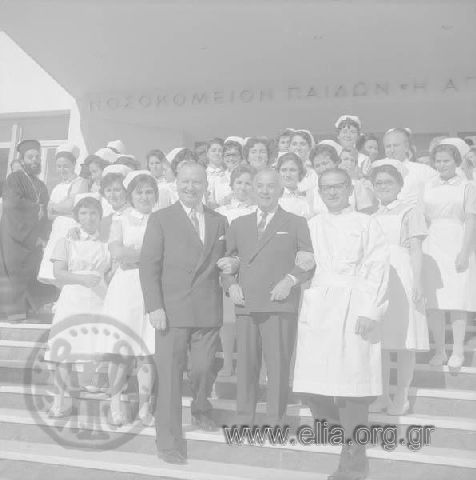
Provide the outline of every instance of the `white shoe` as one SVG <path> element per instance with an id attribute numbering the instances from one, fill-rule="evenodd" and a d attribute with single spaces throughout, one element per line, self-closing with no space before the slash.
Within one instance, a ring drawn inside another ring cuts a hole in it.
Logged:
<path id="1" fill-rule="evenodd" d="M 447 366 L 452 369 L 457 369 L 461 368 L 464 362 L 464 355 L 458 355 L 454 353 L 453 353 L 448 361 Z"/>
<path id="2" fill-rule="evenodd" d="M 393 400 L 387 409 L 387 413 L 390 415 L 397 415 L 395 416 L 405 415 L 409 411 L 410 407 L 409 401 L 406 395 L 402 393 L 398 393 L 394 396 Z"/>
<path id="3" fill-rule="evenodd" d="M 372 413 L 376 413 L 381 412 L 385 410 L 389 407 L 390 403 L 390 401 L 389 397 L 383 395 L 379 397 L 369 406 L 369 412 Z"/>
<path id="4" fill-rule="evenodd" d="M 429 365 L 432 366 L 442 366 L 446 363 L 448 359 L 446 353 L 436 353 L 431 359 L 429 362 Z"/>

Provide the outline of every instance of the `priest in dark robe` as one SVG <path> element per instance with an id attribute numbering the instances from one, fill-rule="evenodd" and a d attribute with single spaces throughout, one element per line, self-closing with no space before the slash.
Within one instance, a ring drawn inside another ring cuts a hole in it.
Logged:
<path id="1" fill-rule="evenodd" d="M 41 150 L 40 143 L 36 140 L 24 140 L 17 147 L 21 169 L 9 174 L 2 188 L 3 206 L 3 211 L 0 223 L 0 313 L 7 316 L 12 321 L 25 319 L 29 310 L 36 311 L 40 308 L 42 303 L 47 303 L 53 301 L 56 295 L 56 290 L 53 286 L 42 285 L 36 280 L 43 253 L 43 248 L 48 238 L 50 227 L 47 214 L 47 206 L 49 199 L 47 187 L 38 177 L 41 171 Z"/>

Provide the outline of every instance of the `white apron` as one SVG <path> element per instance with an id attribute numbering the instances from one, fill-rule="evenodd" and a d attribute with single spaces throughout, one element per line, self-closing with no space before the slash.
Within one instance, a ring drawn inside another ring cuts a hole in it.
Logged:
<path id="1" fill-rule="evenodd" d="M 428 309 L 469 311 L 476 312 L 476 257 L 474 251 L 470 256 L 468 269 L 464 272 L 458 273 L 455 267 L 455 260 L 461 248 L 464 231 L 464 225 L 465 213 L 464 208 L 466 181 L 455 177 L 448 182 L 435 181 L 427 185 L 423 196 L 425 213 L 429 226 L 428 236 L 423 243 L 424 259 L 423 269 Z"/>
<path id="2" fill-rule="evenodd" d="M 403 218 L 413 207 L 411 205 L 397 213 L 389 214 L 377 214 L 373 217 L 378 221 L 389 243 L 390 253 L 390 266 L 388 293 L 389 304 L 382 323 L 382 348 L 389 350 L 416 350 L 425 351 L 429 350 L 429 337 L 424 302 L 417 306 L 414 303 L 412 298 L 413 274 L 409 249 L 401 246 L 401 241 Z"/>
<path id="3" fill-rule="evenodd" d="M 294 392 L 304 392 L 332 396 L 348 396 L 352 397 L 377 396 L 382 393 L 380 328 L 376 329 L 370 339 L 365 340 L 354 332 L 358 316 L 367 316 L 376 320 L 380 319 L 386 307 L 385 297 L 388 275 L 388 251 L 383 233 L 376 221 L 366 215 L 354 212 L 350 208 L 339 215 L 323 214 L 313 218 L 309 222 L 316 263 L 316 271 L 309 288 L 304 293 L 299 320 L 296 358 L 293 387 Z"/>
<path id="4" fill-rule="evenodd" d="M 155 354 L 155 330 L 150 323 L 148 315 L 145 313 L 145 309 L 138 268 L 123 269 L 118 267 L 110 283 L 104 303 L 103 313 L 116 323 L 120 334 L 120 342 L 112 335 L 104 339 L 100 350 L 106 353 L 130 356 L 146 356 Z M 122 223 L 122 241 L 124 246 L 140 249 L 147 224 L 148 217 L 139 213 L 133 207 L 114 220 Z"/>
<path id="5" fill-rule="evenodd" d="M 89 361 L 99 354 L 98 347 L 101 335 L 108 326 L 100 323 L 103 304 L 107 289 L 103 276 L 110 266 L 110 257 L 106 243 L 95 240 L 78 240 L 68 242 L 69 247 L 68 270 L 74 273 L 82 273 L 95 274 L 101 277 L 99 284 L 93 288 L 88 288 L 81 285 L 65 285 L 62 289 L 56 307 L 48 342 L 48 349 L 45 355 L 45 361 L 72 363 Z M 79 324 L 73 320 L 78 319 L 78 315 L 84 315 Z"/>
<path id="6" fill-rule="evenodd" d="M 60 238 L 65 238 L 70 229 L 77 226 L 77 222 L 70 216 L 61 215 L 56 217 L 52 224 L 52 228 L 48 242 L 43 252 L 43 256 L 38 275 L 38 280 L 43 283 L 50 284 L 55 284 L 55 278 L 53 272 L 53 264 L 51 261 L 51 256 L 57 242 Z M 54 203 L 58 203 L 67 199 L 70 194 L 74 179 L 73 182 L 67 183 L 61 183 L 55 186 L 51 194 L 50 201 Z"/>

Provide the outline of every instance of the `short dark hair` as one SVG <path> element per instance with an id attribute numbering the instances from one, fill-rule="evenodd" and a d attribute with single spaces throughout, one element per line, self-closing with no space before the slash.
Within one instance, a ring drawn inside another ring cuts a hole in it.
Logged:
<path id="1" fill-rule="evenodd" d="M 462 162 L 462 158 L 460 153 L 458 149 L 454 146 L 449 144 L 446 144 L 442 143 L 433 148 L 431 152 L 431 158 L 434 163 L 436 155 L 436 154 L 440 152 L 445 152 L 450 154 L 453 158 L 457 166 L 460 166 Z"/>
<path id="2" fill-rule="evenodd" d="M 140 168 L 140 162 L 133 157 L 128 155 L 120 155 L 114 163 L 115 164 L 124 165 L 132 169 L 133 170 L 139 170 Z"/>
<path id="3" fill-rule="evenodd" d="M 372 184 L 374 184 L 377 176 L 381 173 L 385 173 L 391 176 L 403 187 L 404 181 L 402 174 L 397 170 L 397 168 L 392 165 L 382 165 L 377 167 L 372 168 L 370 177 Z"/>
<path id="4" fill-rule="evenodd" d="M 379 145 L 379 140 L 377 136 L 373 134 L 369 133 L 367 134 L 361 134 L 358 139 L 356 143 L 356 147 L 359 152 L 361 152 L 364 148 L 366 142 L 372 140 L 377 142 L 377 145 Z"/>
<path id="5" fill-rule="evenodd" d="M 208 142 L 207 143 L 207 152 L 211 147 L 212 145 L 217 144 L 221 146 L 223 149 L 224 143 L 223 139 L 219 138 L 220 137 L 216 137 L 214 138 Z"/>
<path id="6" fill-rule="evenodd" d="M 263 144 L 265 147 L 267 151 L 268 161 L 269 162 L 271 154 L 270 149 L 270 147 L 268 139 L 263 137 L 252 137 L 247 140 L 247 141 L 244 146 L 243 151 L 243 155 L 244 159 L 248 161 L 249 153 L 249 152 L 255 145 L 259 144 Z"/>
<path id="7" fill-rule="evenodd" d="M 306 172 L 301 158 L 296 154 L 292 152 L 289 152 L 285 154 L 280 156 L 277 161 L 276 170 L 279 172 L 283 164 L 289 161 L 290 161 L 294 162 L 298 169 L 299 173 L 299 180 L 302 180 L 304 177 Z"/>
<path id="8" fill-rule="evenodd" d="M 147 185 L 151 187 L 154 191 L 156 199 L 158 198 L 158 190 L 157 181 L 149 174 L 140 174 L 131 180 L 129 184 L 126 189 L 126 194 L 127 200 L 133 207 L 132 198 L 132 194 L 138 186 Z"/>
<path id="9" fill-rule="evenodd" d="M 316 144 L 311 150 L 309 155 L 309 159 L 312 165 L 314 164 L 314 160 L 316 156 L 323 154 L 329 156 L 335 165 L 338 165 L 340 162 L 340 158 L 336 150 L 333 146 L 325 144 Z"/>
<path id="10" fill-rule="evenodd" d="M 184 148 L 184 149 L 177 153 L 171 163 L 171 168 L 175 176 L 177 175 L 177 168 L 179 164 L 183 161 L 191 161 L 197 163 L 198 159 L 196 153 L 187 148 Z"/>
<path id="11" fill-rule="evenodd" d="M 236 179 L 240 177 L 242 175 L 246 173 L 250 174 L 251 178 L 252 179 L 253 179 L 257 172 L 255 168 L 245 164 L 246 165 L 240 165 L 235 168 L 231 171 L 230 180 L 230 187 L 232 188 Z"/>
<path id="12" fill-rule="evenodd" d="M 330 174 L 339 174 L 345 178 L 345 181 L 348 186 L 352 185 L 352 180 L 349 174 L 345 170 L 335 167 L 337 168 L 333 168 L 323 171 L 318 177 L 318 184 L 319 188 L 321 187 L 323 179 Z"/>
<path id="13" fill-rule="evenodd" d="M 311 147 L 312 149 L 314 142 L 314 140 L 309 132 L 301 130 L 297 130 L 293 132 L 292 131 L 291 140 L 292 143 L 292 139 L 296 136 L 300 136 L 300 137 L 305 139 L 306 143 L 308 143 L 310 149 Z"/>
<path id="14" fill-rule="evenodd" d="M 159 159 L 160 163 L 162 163 L 166 161 L 166 157 L 164 153 L 159 149 L 151 149 L 146 155 L 146 168 L 150 170 L 149 164 L 150 160 L 151 157 L 155 157 Z"/>
<path id="15" fill-rule="evenodd" d="M 125 188 L 123 184 L 123 180 L 124 178 L 121 173 L 114 172 L 110 172 L 105 175 L 101 178 L 100 187 L 100 192 L 103 197 L 104 195 L 104 190 L 110 186 L 115 183 L 119 183 L 125 191 Z"/>
<path id="16" fill-rule="evenodd" d="M 225 142 L 223 146 L 223 149 L 224 155 L 228 150 L 233 149 L 237 149 L 239 153 L 241 158 L 243 157 L 243 148 L 241 144 L 233 140 L 228 140 L 230 141 Z"/>
<path id="17" fill-rule="evenodd" d="M 92 154 L 87 156 L 84 161 L 84 166 L 88 167 L 92 164 L 96 164 L 101 170 L 105 170 L 103 169 L 110 164 L 100 157 L 96 155 Z"/>
<path id="18" fill-rule="evenodd" d="M 61 151 L 55 154 L 55 161 L 56 161 L 60 158 L 65 158 L 71 162 L 73 164 L 71 165 L 76 165 L 76 161 L 77 161 L 76 157 L 70 152 L 65 151 Z"/>
<path id="19" fill-rule="evenodd" d="M 88 196 L 80 199 L 77 203 L 73 208 L 73 216 L 76 221 L 78 221 L 78 216 L 80 208 L 90 208 L 94 209 L 98 211 L 100 217 L 102 217 L 103 213 L 101 202 L 95 198 Z"/>

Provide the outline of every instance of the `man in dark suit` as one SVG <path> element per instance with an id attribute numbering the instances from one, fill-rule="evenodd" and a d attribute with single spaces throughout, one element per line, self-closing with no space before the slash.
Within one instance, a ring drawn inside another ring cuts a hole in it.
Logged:
<path id="1" fill-rule="evenodd" d="M 225 251 L 226 218 L 204 206 L 202 200 L 207 189 L 206 169 L 196 163 L 184 163 L 177 176 L 177 187 L 179 201 L 169 207 L 154 213 L 150 216 L 145 234 L 140 261 L 140 277 L 146 310 L 156 331 L 156 350 L 158 374 L 158 397 L 156 415 L 157 446 L 159 457 L 170 463 L 186 463 L 186 445 L 182 431 L 182 381 L 189 347 L 191 356 L 191 370 L 189 375 L 193 392 L 193 399 L 191 409 L 193 423 L 203 429 L 210 430 L 217 428 L 209 415 L 212 407 L 208 399 L 217 374 L 214 366 L 215 356 L 220 344 L 219 329 L 222 323 L 222 292 L 219 282 L 219 271 L 216 264 Z"/>
<path id="2" fill-rule="evenodd" d="M 283 210 L 277 203 L 283 191 L 280 175 L 275 171 L 267 169 L 257 173 L 253 183 L 258 205 L 257 212 L 240 217 L 233 221 L 227 233 L 227 257 L 238 256 L 240 263 L 238 276 L 223 274 L 223 286 L 235 304 L 237 336 L 237 424 L 254 425 L 262 355 L 263 351 L 268 374 L 267 395 L 267 406 L 268 424 L 273 425 L 280 424 L 286 410 L 289 387 L 289 373 L 297 326 L 297 313 L 301 289 L 297 286 L 312 276 L 312 271 L 305 271 L 295 264 L 298 252 L 313 252 L 310 235 L 306 220 Z"/>

